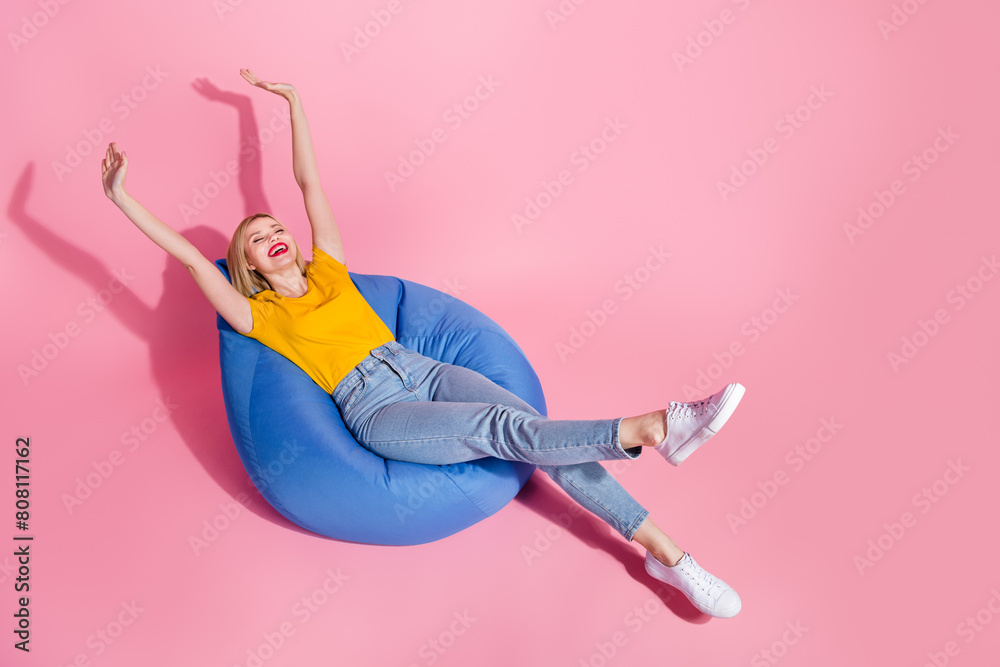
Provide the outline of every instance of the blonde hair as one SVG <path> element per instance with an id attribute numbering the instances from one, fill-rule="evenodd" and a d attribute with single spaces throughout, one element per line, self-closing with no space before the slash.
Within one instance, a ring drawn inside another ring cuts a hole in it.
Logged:
<path id="1" fill-rule="evenodd" d="M 267 217 L 273 219 L 280 224 L 273 216 L 267 213 L 256 213 L 242 220 L 235 230 L 226 254 L 227 264 L 233 286 L 247 298 L 260 291 L 273 289 L 268 280 L 260 273 L 256 269 L 252 270 L 248 267 L 245 251 L 245 239 L 247 226 L 256 218 Z M 303 275 L 305 275 L 306 263 L 296 243 L 296 263 Z"/>

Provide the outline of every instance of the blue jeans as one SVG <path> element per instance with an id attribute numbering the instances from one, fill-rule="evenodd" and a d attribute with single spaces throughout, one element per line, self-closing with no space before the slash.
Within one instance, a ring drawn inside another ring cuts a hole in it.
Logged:
<path id="1" fill-rule="evenodd" d="M 617 437 L 621 418 L 590 420 L 554 420 L 544 417 L 523 400 L 479 373 L 467 368 L 438 361 L 391 341 L 377 347 L 339 382 L 332 394 L 347 427 L 360 444 L 382 458 L 426 464 L 444 465 L 489 457 L 534 463 L 582 506 L 601 518 L 629 540 L 648 514 L 596 460 L 637 459 L 641 447 L 623 449 Z"/>

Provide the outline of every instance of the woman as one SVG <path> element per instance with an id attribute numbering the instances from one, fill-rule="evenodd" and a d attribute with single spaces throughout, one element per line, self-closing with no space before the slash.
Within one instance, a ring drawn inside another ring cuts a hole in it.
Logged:
<path id="1" fill-rule="evenodd" d="M 238 225 L 226 254 L 232 283 L 187 240 L 156 217 L 124 190 L 128 159 L 112 141 L 102 162 L 104 192 L 140 230 L 172 256 L 182 262 L 218 313 L 238 332 L 258 340 L 295 362 L 332 396 L 357 441 L 380 457 L 426 464 L 450 464 L 489 456 L 532 463 L 540 467 L 575 500 L 615 528 L 628 541 L 634 540 L 646 548 L 645 566 L 649 575 L 679 589 L 703 612 L 723 619 L 737 615 L 742 604 L 734 589 L 704 570 L 650 519 L 649 514 L 595 461 L 637 458 L 642 447 L 651 447 L 676 466 L 724 425 L 746 391 L 736 382 L 707 398 L 693 403 L 671 402 L 668 408 L 633 417 L 595 420 L 554 420 L 543 417 L 523 400 L 473 370 L 437 361 L 403 347 L 359 293 L 348 275 L 341 237 L 319 177 L 309 128 L 299 96 L 293 85 L 260 81 L 249 69 L 240 72 L 249 83 L 283 97 L 290 103 L 294 176 L 302 192 L 312 232 L 312 260 L 307 265 L 294 238 L 273 215 L 255 214 Z"/>

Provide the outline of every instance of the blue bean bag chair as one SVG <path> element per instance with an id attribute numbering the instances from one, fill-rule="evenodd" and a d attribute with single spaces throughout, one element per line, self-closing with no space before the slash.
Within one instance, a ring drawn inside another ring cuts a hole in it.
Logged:
<path id="1" fill-rule="evenodd" d="M 452 465 L 429 465 L 383 459 L 362 447 L 348 430 L 332 397 L 291 361 L 257 341 L 237 333 L 218 315 L 223 397 L 229 425 L 241 461 L 259 492 L 278 512 L 305 529 L 328 537 L 354 542 L 389 545 L 423 544 L 449 536 L 494 514 L 514 498 L 534 470 L 534 465 L 489 457 Z M 392 276 L 349 274 L 354 284 L 402 345 L 434 359 L 474 369 L 529 403 L 542 415 L 547 414 L 540 381 L 519 346 L 500 326 L 475 308 L 439 290 Z M 230 279 L 225 258 L 214 263 Z"/>

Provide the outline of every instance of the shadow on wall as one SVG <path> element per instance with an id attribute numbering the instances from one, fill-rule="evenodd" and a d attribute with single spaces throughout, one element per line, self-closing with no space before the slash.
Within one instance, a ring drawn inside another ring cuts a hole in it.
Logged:
<path id="1" fill-rule="evenodd" d="M 178 405 L 169 416 L 182 439 L 203 469 L 235 500 L 249 496 L 246 508 L 271 522 L 312 535 L 286 519 L 271 507 L 256 490 L 237 455 L 228 426 L 222 397 L 215 312 L 182 264 L 164 253 L 163 290 L 159 302 L 151 308 L 126 286 L 108 305 L 106 310 L 149 347 L 151 374 L 159 388 L 159 396 L 165 403 Z M 106 288 L 115 276 L 95 255 L 55 234 L 61 225 L 45 225 L 26 211 L 35 175 L 34 162 L 28 162 L 15 185 L 7 214 L 26 236 L 50 257 L 54 264 L 74 274 L 97 291 Z M 222 91 L 202 78 L 191 85 L 207 99 L 234 107 L 240 123 L 237 138 L 239 172 L 237 182 L 244 201 L 244 215 L 232 215 L 232 229 L 247 214 L 271 210 L 263 191 L 261 158 L 258 127 L 249 96 Z M 180 233 L 211 260 L 225 256 L 230 237 L 210 227 L 200 225 Z M 105 226 L 110 229 L 125 225 L 134 226 L 108 204 Z M 151 243 L 133 229 L 125 231 L 136 236 L 136 243 Z M 101 188 L 99 179 L 94 177 L 94 188 Z M 215 504 L 205 512 L 216 512 Z M 133 169 L 150 167 L 129 165 Z M 163 221 L 174 227 L 170 218 Z"/>
<path id="2" fill-rule="evenodd" d="M 245 493 L 250 500 L 245 507 L 261 517 L 286 528 L 323 539 L 339 541 L 307 531 L 288 520 L 270 506 L 253 485 L 236 453 L 222 401 L 218 334 L 215 311 L 180 262 L 166 255 L 160 302 L 151 308 L 126 286 L 108 305 L 108 311 L 149 347 L 151 374 L 159 388 L 159 398 L 179 406 L 169 414 L 177 432 L 205 471 L 238 503 Z M 569 533 L 591 548 L 605 551 L 619 561 L 633 580 L 645 586 L 675 615 L 695 623 L 708 619 L 671 588 L 665 589 L 646 574 L 642 560 L 631 546 L 601 520 L 582 509 L 569 522 L 558 520 L 572 501 L 552 483 L 534 474 L 515 499 L 550 522 L 540 534 Z M 115 277 L 94 254 L 63 239 L 51 230 L 60 225 L 44 225 L 26 211 L 34 177 L 34 162 L 29 162 L 18 179 L 8 209 L 9 218 L 57 265 L 76 275 L 96 291 L 104 289 Z M 192 85 L 208 99 L 235 107 L 239 120 L 237 151 L 239 158 L 239 188 L 244 201 L 244 215 L 232 217 L 232 229 L 247 214 L 272 211 L 263 191 L 258 127 L 249 96 L 221 91 L 203 79 Z M 202 224 L 180 233 L 211 260 L 225 256 L 229 236 Z M 108 205 L 106 228 L 126 224 Z M 152 243 L 138 237 L 135 243 Z"/>

